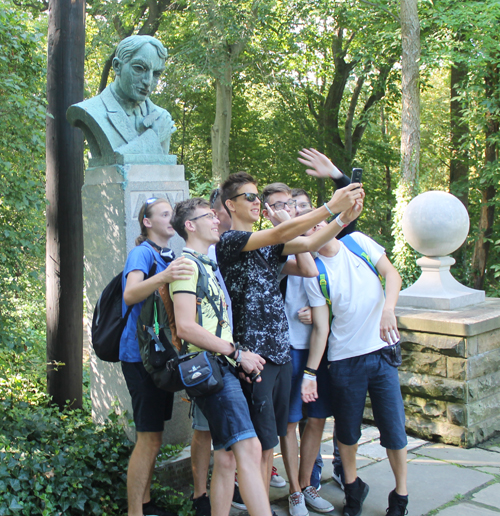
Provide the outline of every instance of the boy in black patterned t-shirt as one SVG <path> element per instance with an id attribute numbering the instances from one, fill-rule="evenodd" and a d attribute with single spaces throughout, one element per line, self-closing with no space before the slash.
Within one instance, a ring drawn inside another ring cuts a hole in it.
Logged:
<path id="1" fill-rule="evenodd" d="M 260 204 L 255 180 L 243 171 L 229 176 L 222 186 L 222 201 L 232 220 L 232 229 L 224 233 L 216 247 L 218 263 L 232 301 L 233 311 L 233 334 L 236 341 L 267 360 L 261 375 L 263 381 L 249 385 L 245 382 L 243 386 L 249 404 L 252 420 L 263 449 L 262 472 L 265 483 L 269 485 L 271 474 L 273 449 L 278 443 L 278 436 L 286 435 L 291 374 L 290 351 L 287 320 L 277 278 L 281 266 L 287 255 L 316 250 L 332 238 L 348 223 L 356 218 L 360 210 L 356 201 L 364 196 L 359 184 L 353 184 L 337 191 L 330 201 L 323 206 L 297 219 L 291 219 L 273 228 L 253 233 L 252 225 L 260 218 Z M 299 236 L 335 212 L 344 212 L 336 219 L 337 223 L 331 224 L 309 237 Z M 266 206 L 271 216 L 274 212 L 270 206 Z"/>

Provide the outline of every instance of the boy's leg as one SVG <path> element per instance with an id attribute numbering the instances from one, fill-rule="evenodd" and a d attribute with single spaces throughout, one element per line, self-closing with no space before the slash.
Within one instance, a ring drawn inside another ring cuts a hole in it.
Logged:
<path id="1" fill-rule="evenodd" d="M 194 431 L 191 443 L 191 462 L 193 478 L 193 485 L 194 489 L 193 498 L 196 499 L 203 495 L 207 490 L 207 481 L 210 462 L 211 450 L 211 435 L 209 431 L 194 430 Z"/>
<path id="2" fill-rule="evenodd" d="M 267 495 L 269 480 L 265 484 L 262 477 L 255 474 L 261 464 L 261 457 L 268 454 L 261 453 L 261 447 L 257 437 L 236 442 L 232 446 L 237 465 L 239 489 L 248 511 L 251 516 L 271 516 L 271 512 L 269 500 Z M 231 481 L 234 482 L 234 472 Z M 220 513 L 216 512 L 217 515 L 226 513 Z M 272 459 L 272 449 L 270 455 Z M 269 479 L 270 481 L 270 469 L 269 471 Z"/>
<path id="3" fill-rule="evenodd" d="M 225 451 L 224 449 L 214 450 L 214 466 L 210 489 L 210 494 L 212 511 L 214 515 L 229 515 L 234 488 L 234 478 L 236 467 L 236 463 L 235 458 L 232 452 Z M 241 487 L 241 480 L 239 480 L 240 484 Z"/>
<path id="4" fill-rule="evenodd" d="M 351 484 L 356 480 L 357 476 L 356 459 L 356 455 L 358 447 L 357 443 L 353 445 L 345 445 L 338 440 L 337 439 L 340 454 L 344 470 L 345 480 L 346 484 Z"/>
<path id="5" fill-rule="evenodd" d="M 297 423 L 288 423 L 286 436 L 280 438 L 281 448 L 285 469 L 286 470 L 290 486 L 290 494 L 300 491 L 299 474 L 299 448 L 296 433 Z"/>
<path id="6" fill-rule="evenodd" d="M 302 436 L 300 446 L 300 459 L 299 478 L 300 488 L 303 489 L 311 484 L 311 476 L 314 464 L 320 448 L 323 431 L 326 419 L 320 418 L 309 417 Z"/>
<path id="7" fill-rule="evenodd" d="M 400 450 L 396 450 L 386 449 L 387 453 L 392 470 L 395 477 L 396 483 L 396 493 L 402 496 L 406 496 L 408 494 L 407 487 L 407 451 L 406 447 Z"/>

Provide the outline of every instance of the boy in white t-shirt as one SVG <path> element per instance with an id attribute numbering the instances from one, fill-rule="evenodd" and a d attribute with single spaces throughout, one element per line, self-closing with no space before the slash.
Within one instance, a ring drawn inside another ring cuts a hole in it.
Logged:
<path id="1" fill-rule="evenodd" d="M 396 482 L 396 487 L 389 495 L 388 516 L 403 516 L 406 512 L 408 497 L 406 482 L 407 476 L 405 418 L 397 368 L 391 362 L 391 352 L 399 340 L 396 317 L 394 311 L 401 286 L 401 278 L 386 256 L 383 248 L 364 234 L 356 232 L 350 235 L 367 255 L 385 281 L 385 295 L 380 279 L 363 259 L 349 249 L 340 241 L 333 239 L 319 250 L 319 257 L 326 270 L 333 317 L 330 326 L 330 314 L 328 305 L 317 278 L 303 280 L 313 312 L 313 325 L 308 362 L 302 385 L 302 396 L 305 403 L 314 401 L 318 396 L 315 376 L 328 340 L 328 355 L 330 382 L 332 389 L 332 408 L 336 423 L 337 438 L 344 470 L 346 503 L 343 512 L 344 516 L 359 516 L 369 488 L 356 474 L 356 454 L 367 391 L 370 396 L 374 417 L 381 434 L 381 443 L 386 449 Z M 326 156 L 321 155 L 320 161 L 310 156 L 310 166 L 321 168 L 325 163 Z"/>

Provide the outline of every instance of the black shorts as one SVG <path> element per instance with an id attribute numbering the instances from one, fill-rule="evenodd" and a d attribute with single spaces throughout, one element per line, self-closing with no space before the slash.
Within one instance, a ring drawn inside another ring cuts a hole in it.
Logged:
<path id="1" fill-rule="evenodd" d="M 287 431 L 292 369 L 292 362 L 281 365 L 277 365 L 271 362 L 267 361 L 261 374 L 262 381 L 251 384 L 242 380 L 242 387 L 248 403 L 252 421 L 263 450 L 273 449 L 279 442 L 278 436 L 286 436 Z"/>
<path id="2" fill-rule="evenodd" d="M 151 377 L 147 372 L 141 362 L 121 362 L 122 369 L 132 401 L 133 415 L 136 431 L 141 432 L 162 432 L 164 428 L 164 422 L 172 418 L 173 400 L 174 394 L 156 387 Z"/>

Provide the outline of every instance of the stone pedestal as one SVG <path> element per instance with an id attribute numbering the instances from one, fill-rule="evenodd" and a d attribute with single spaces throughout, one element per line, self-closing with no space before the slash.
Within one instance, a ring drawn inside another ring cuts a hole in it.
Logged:
<path id="1" fill-rule="evenodd" d="M 500 299 L 488 298 L 483 302 L 470 307 L 446 311 L 416 309 L 400 307 L 396 309 L 403 353 L 403 362 L 399 372 L 406 413 L 408 431 L 423 438 L 471 448 L 487 439 L 500 430 Z M 371 409 L 367 406 L 366 415 L 368 419 L 372 418 Z"/>
<path id="2" fill-rule="evenodd" d="M 150 197 L 165 197 L 173 204 L 189 197 L 188 184 L 184 179 L 184 167 L 179 165 L 116 165 L 112 166 L 91 168 L 86 171 L 84 186 L 82 190 L 84 230 L 85 275 L 87 317 L 90 325 L 95 304 L 102 290 L 111 279 L 123 269 L 128 253 L 135 245 L 135 238 L 141 233 L 137 219 L 141 205 Z M 120 413 L 125 414 L 124 419 L 132 420 L 132 411 L 129 394 L 122 374 L 120 364 L 113 364 L 100 361 L 91 351 L 91 392 L 93 408 L 93 417 L 96 422 L 103 422 L 114 405 Z M 173 444 L 189 442 L 191 437 L 191 426 L 188 416 L 189 404 L 181 400 L 180 394 L 176 394 L 174 406 L 173 420 L 165 425 L 164 441 Z M 171 246 L 178 256 L 185 242 L 180 237 L 176 236 L 171 241 Z M 134 426 L 126 425 L 128 437 L 135 441 Z"/>

